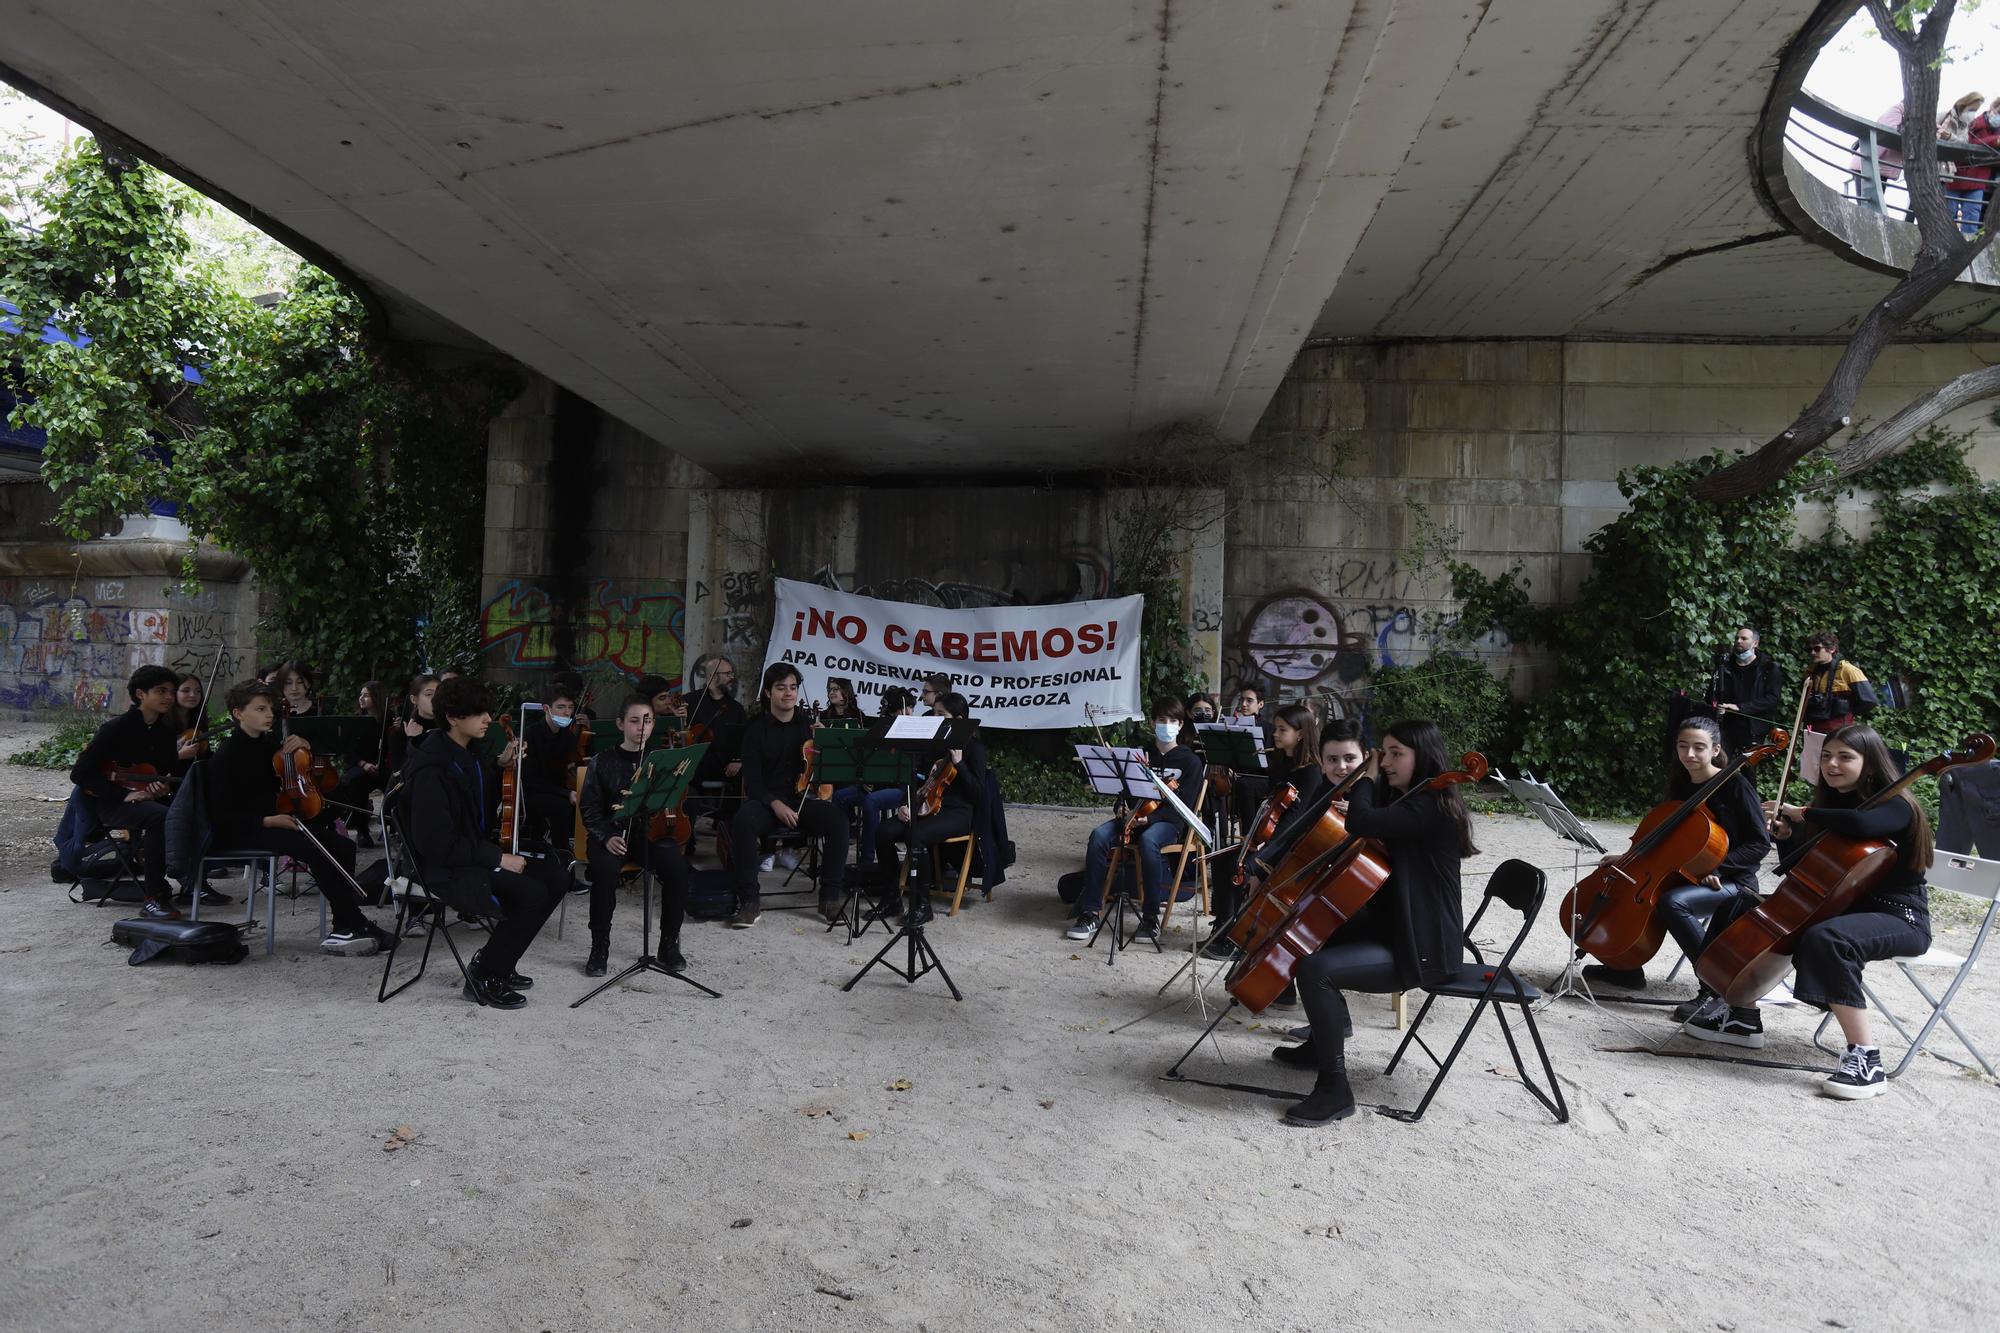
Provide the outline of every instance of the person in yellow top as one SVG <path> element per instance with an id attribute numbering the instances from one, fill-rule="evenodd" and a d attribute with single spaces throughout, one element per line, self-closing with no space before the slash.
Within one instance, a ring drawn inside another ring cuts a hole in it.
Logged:
<path id="1" fill-rule="evenodd" d="M 1841 658 L 1839 638 L 1830 630 L 1821 630 L 1809 636 L 1805 644 L 1811 664 L 1807 674 L 1806 721 L 1810 729 L 1829 733 L 1850 725 L 1872 712 L 1879 702 L 1873 687 L 1860 667 Z"/>

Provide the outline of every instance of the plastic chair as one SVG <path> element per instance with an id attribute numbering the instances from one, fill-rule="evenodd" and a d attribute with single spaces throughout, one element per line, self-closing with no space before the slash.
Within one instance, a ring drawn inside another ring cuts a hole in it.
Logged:
<path id="1" fill-rule="evenodd" d="M 1436 988 L 1426 987 L 1426 999 L 1384 1072 L 1392 1075 L 1410 1044 L 1415 1042 L 1439 1069 L 1414 1111 L 1380 1107 L 1380 1114 L 1412 1123 L 1421 1120 L 1482 1015 L 1489 1006 L 1502 1031 L 1522 1085 L 1555 1116 L 1557 1123 L 1567 1123 L 1569 1113 L 1531 1007 L 1541 998 L 1539 991 L 1512 971 L 1512 961 L 1529 934 L 1546 894 L 1546 875 L 1537 867 L 1514 858 L 1499 865 L 1489 878 L 1481 905 L 1465 928 L 1465 943 L 1474 960 L 1460 963 L 1452 976 Z M 1448 1055 L 1442 1061 L 1419 1034 L 1437 999 L 1444 996 L 1473 1000 L 1475 1004 Z M 1486 963 L 1472 935 L 1496 899 L 1522 915 L 1522 926 L 1503 956 L 1496 963 Z M 1510 1005 L 1518 1008 L 1534 1043 L 1548 1086 L 1547 1094 L 1531 1079 L 1503 1008 Z"/>

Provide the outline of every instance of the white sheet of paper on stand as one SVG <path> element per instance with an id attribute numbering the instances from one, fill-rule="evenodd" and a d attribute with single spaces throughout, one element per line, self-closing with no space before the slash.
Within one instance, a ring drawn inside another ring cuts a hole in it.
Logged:
<path id="1" fill-rule="evenodd" d="M 885 734 L 885 738 L 891 740 L 935 740 L 948 719 L 939 717 L 925 717 L 911 715 L 894 718 Z"/>
<path id="2" fill-rule="evenodd" d="M 1173 789 L 1160 780 L 1155 772 L 1159 795 L 1158 799 L 1180 817 L 1182 821 L 1196 836 L 1203 846 L 1212 845 L 1213 839 L 1212 833 L 1205 825 L 1185 804 Z"/>
<path id="3" fill-rule="evenodd" d="M 1826 734 L 1818 731 L 1807 730 L 1801 740 L 1798 777 L 1809 784 L 1816 784 L 1819 780 L 1821 756 L 1825 745 Z"/>

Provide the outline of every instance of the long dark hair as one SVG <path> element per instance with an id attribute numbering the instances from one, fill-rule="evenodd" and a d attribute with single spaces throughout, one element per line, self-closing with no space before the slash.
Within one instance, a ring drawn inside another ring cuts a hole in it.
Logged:
<path id="1" fill-rule="evenodd" d="M 1385 732 L 1413 751 L 1416 757 L 1411 783 L 1412 790 L 1432 778 L 1455 767 L 1441 731 L 1434 722 L 1423 719 L 1409 719 L 1392 724 Z M 1472 839 L 1469 813 L 1455 784 L 1440 789 L 1433 794 L 1458 831 L 1460 856 L 1465 858 L 1479 853 Z"/>
<path id="2" fill-rule="evenodd" d="M 862 717 L 854 684 L 850 678 L 829 676 L 826 683 L 827 693 L 825 715 L 831 717 L 844 719 Z M 841 691 L 842 703 L 837 709 L 833 703 L 832 692 L 836 687 Z"/>
<path id="3" fill-rule="evenodd" d="M 394 701 L 391 692 L 391 687 L 387 681 L 378 679 L 365 681 L 360 688 L 369 695 L 372 703 L 372 710 L 364 715 L 371 717 L 378 723 L 386 723 L 391 714 Z"/>
<path id="4" fill-rule="evenodd" d="M 1692 716 L 1682 720 L 1675 730 L 1675 743 L 1681 734 L 1690 730 L 1702 732 L 1708 736 L 1715 750 L 1714 764 L 1719 768 L 1726 766 L 1728 760 L 1720 727 L 1714 719 L 1704 716 Z M 1684 800 L 1694 792 L 1696 785 L 1679 759 L 1676 751 L 1669 761 L 1667 792 L 1668 800 Z"/>
<path id="5" fill-rule="evenodd" d="M 1865 724 L 1853 724 L 1829 734 L 1826 744 L 1839 743 L 1862 757 L 1862 770 L 1850 797 L 1837 793 L 1821 779 L 1815 786 L 1815 803 L 1837 806 L 1869 798 L 1900 779 L 1901 773 L 1886 744 L 1875 729 Z M 1933 836 L 1926 812 L 1906 789 L 1898 796 L 1911 807 L 1912 818 L 1908 831 L 1897 840 L 1900 864 L 1907 869 L 1928 870 L 1934 862 Z"/>
<path id="6" fill-rule="evenodd" d="M 1284 722 L 1299 738 L 1293 750 L 1282 754 L 1289 768 L 1312 767 L 1318 763 L 1318 722 L 1310 708 L 1300 703 L 1292 703 L 1278 709 L 1274 720 Z"/>

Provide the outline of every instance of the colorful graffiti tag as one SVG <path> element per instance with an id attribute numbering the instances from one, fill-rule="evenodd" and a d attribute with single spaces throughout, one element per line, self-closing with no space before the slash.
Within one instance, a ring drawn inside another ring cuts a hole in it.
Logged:
<path id="1" fill-rule="evenodd" d="M 137 665 L 165 661 L 171 614 L 165 609 L 100 606 L 78 595 L 64 596 L 50 584 L 0 580 L 0 706 L 22 710 L 57 708 L 101 709 L 122 695 L 123 682 Z M 110 587 L 122 594 L 122 583 Z"/>
<path id="2" fill-rule="evenodd" d="M 679 591 L 619 592 L 610 580 L 594 580 L 586 599 L 569 611 L 575 644 L 573 665 L 581 670 L 606 665 L 633 679 L 653 673 L 679 683 L 683 668 L 684 604 Z M 543 669 L 555 665 L 555 632 L 562 608 L 542 589 L 514 579 L 503 586 L 482 608 L 480 649 L 496 667 Z"/>

